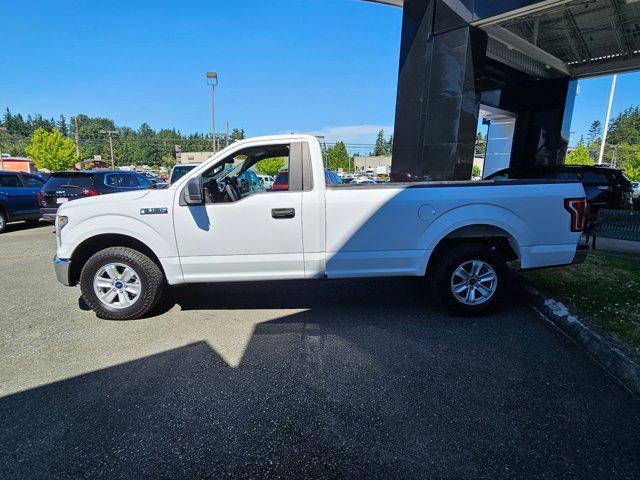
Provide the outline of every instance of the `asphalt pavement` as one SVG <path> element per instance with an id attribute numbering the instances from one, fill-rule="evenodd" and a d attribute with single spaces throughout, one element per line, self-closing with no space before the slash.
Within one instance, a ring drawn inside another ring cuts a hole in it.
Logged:
<path id="1" fill-rule="evenodd" d="M 222 478 L 567 478 L 640 479 L 640 404 L 579 348 L 547 326 L 514 290 L 496 315 L 472 319 L 452 316 L 433 303 L 422 281 L 410 279 L 262 283 L 181 287 L 170 290 L 163 305 L 147 318 L 128 322 L 103 321 L 85 308 L 77 289 L 58 285 L 51 265 L 55 243 L 52 226 L 30 227 L 13 224 L 0 238 L 0 479 L 105 478 L 139 479 Z"/>

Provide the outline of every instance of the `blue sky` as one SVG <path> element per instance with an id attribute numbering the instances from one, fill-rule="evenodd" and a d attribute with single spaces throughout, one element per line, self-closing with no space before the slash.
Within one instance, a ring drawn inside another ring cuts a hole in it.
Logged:
<path id="1" fill-rule="evenodd" d="M 599 120 L 604 125 L 609 97 L 612 78 L 609 76 L 579 80 L 579 92 L 576 98 L 571 129 L 572 133 L 571 144 L 576 145 L 583 134 L 586 140 L 588 130 L 593 120 Z M 612 108 L 611 118 L 615 118 L 618 113 L 630 106 L 640 106 L 640 73 L 629 73 L 631 74 L 618 75 Z"/>
<path id="2" fill-rule="evenodd" d="M 1 0 L 3 46 L 0 50 L 0 108 L 7 106 L 15 112 L 41 113 L 45 116 L 83 114 L 111 117 L 120 125 L 136 127 L 146 120 L 155 129 L 176 127 L 185 133 L 210 130 L 210 102 L 203 72 L 213 70 L 220 72 L 216 119 L 220 130 L 226 120 L 234 127 L 242 127 L 251 135 L 299 131 L 324 133 L 329 141 L 340 139 L 353 143 L 372 143 L 379 128 L 391 129 L 393 125 L 401 18 L 401 9 L 354 0 L 274 0 L 153 2 L 147 1 L 71 2 Z M 610 79 L 582 81 L 572 127 L 576 141 L 595 117 L 604 120 Z M 614 112 L 636 102 L 634 92 L 640 84 L 640 75 L 620 76 Z"/>
<path id="3" fill-rule="evenodd" d="M 346 132 L 349 141 L 374 141 L 377 128 L 393 126 L 401 18 L 401 9 L 354 0 L 312 0 L 140 2 L 17 2 L 1 0 L 3 14 L 0 59 L 0 109 L 9 106 L 14 112 L 41 113 L 46 116 L 80 113 L 114 118 L 118 124 L 135 127 L 147 120 L 153 128 L 175 127 L 184 132 L 210 131 L 210 100 L 204 74 L 208 69 L 219 72 L 220 84 L 216 94 L 216 120 L 220 130 L 226 120 L 234 127 L 243 127 L 249 135 L 304 131 L 326 131 L 334 137 Z"/>

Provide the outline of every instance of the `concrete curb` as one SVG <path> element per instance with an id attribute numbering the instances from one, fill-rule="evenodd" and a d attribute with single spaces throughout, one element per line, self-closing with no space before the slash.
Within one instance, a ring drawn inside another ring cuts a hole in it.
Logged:
<path id="1" fill-rule="evenodd" d="M 626 348 L 606 335 L 599 332 L 587 322 L 571 313 L 563 304 L 543 294 L 527 280 L 521 277 L 529 303 L 554 326 L 576 343 L 581 346 L 618 381 L 636 396 L 640 397 L 640 359 Z"/>

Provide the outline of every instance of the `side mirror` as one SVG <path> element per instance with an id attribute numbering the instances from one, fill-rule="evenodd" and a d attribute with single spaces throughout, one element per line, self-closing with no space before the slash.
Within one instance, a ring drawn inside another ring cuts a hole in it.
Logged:
<path id="1" fill-rule="evenodd" d="M 189 179 L 184 189 L 182 194 L 185 205 L 201 205 L 204 203 L 203 188 L 202 180 L 201 176 L 197 176 L 197 177 Z"/>

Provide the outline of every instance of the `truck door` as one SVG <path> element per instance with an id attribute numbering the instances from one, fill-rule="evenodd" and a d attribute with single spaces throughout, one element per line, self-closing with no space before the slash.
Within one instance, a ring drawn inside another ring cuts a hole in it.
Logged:
<path id="1" fill-rule="evenodd" d="M 179 204 L 187 180 L 194 175 L 188 175 L 184 182 L 179 182 L 174 203 L 174 223 L 181 266 L 186 282 L 203 282 L 277 279 L 282 278 L 304 278 L 304 262 L 302 220 L 302 182 L 301 159 L 295 144 L 285 143 L 279 144 L 255 142 L 233 152 L 207 169 L 196 171 L 203 179 L 206 201 L 204 205 L 190 206 Z M 262 159 L 251 167 L 255 171 L 259 171 L 260 165 L 279 165 L 283 184 L 272 190 L 240 190 L 241 177 L 246 178 L 246 167 L 258 158 Z"/>

